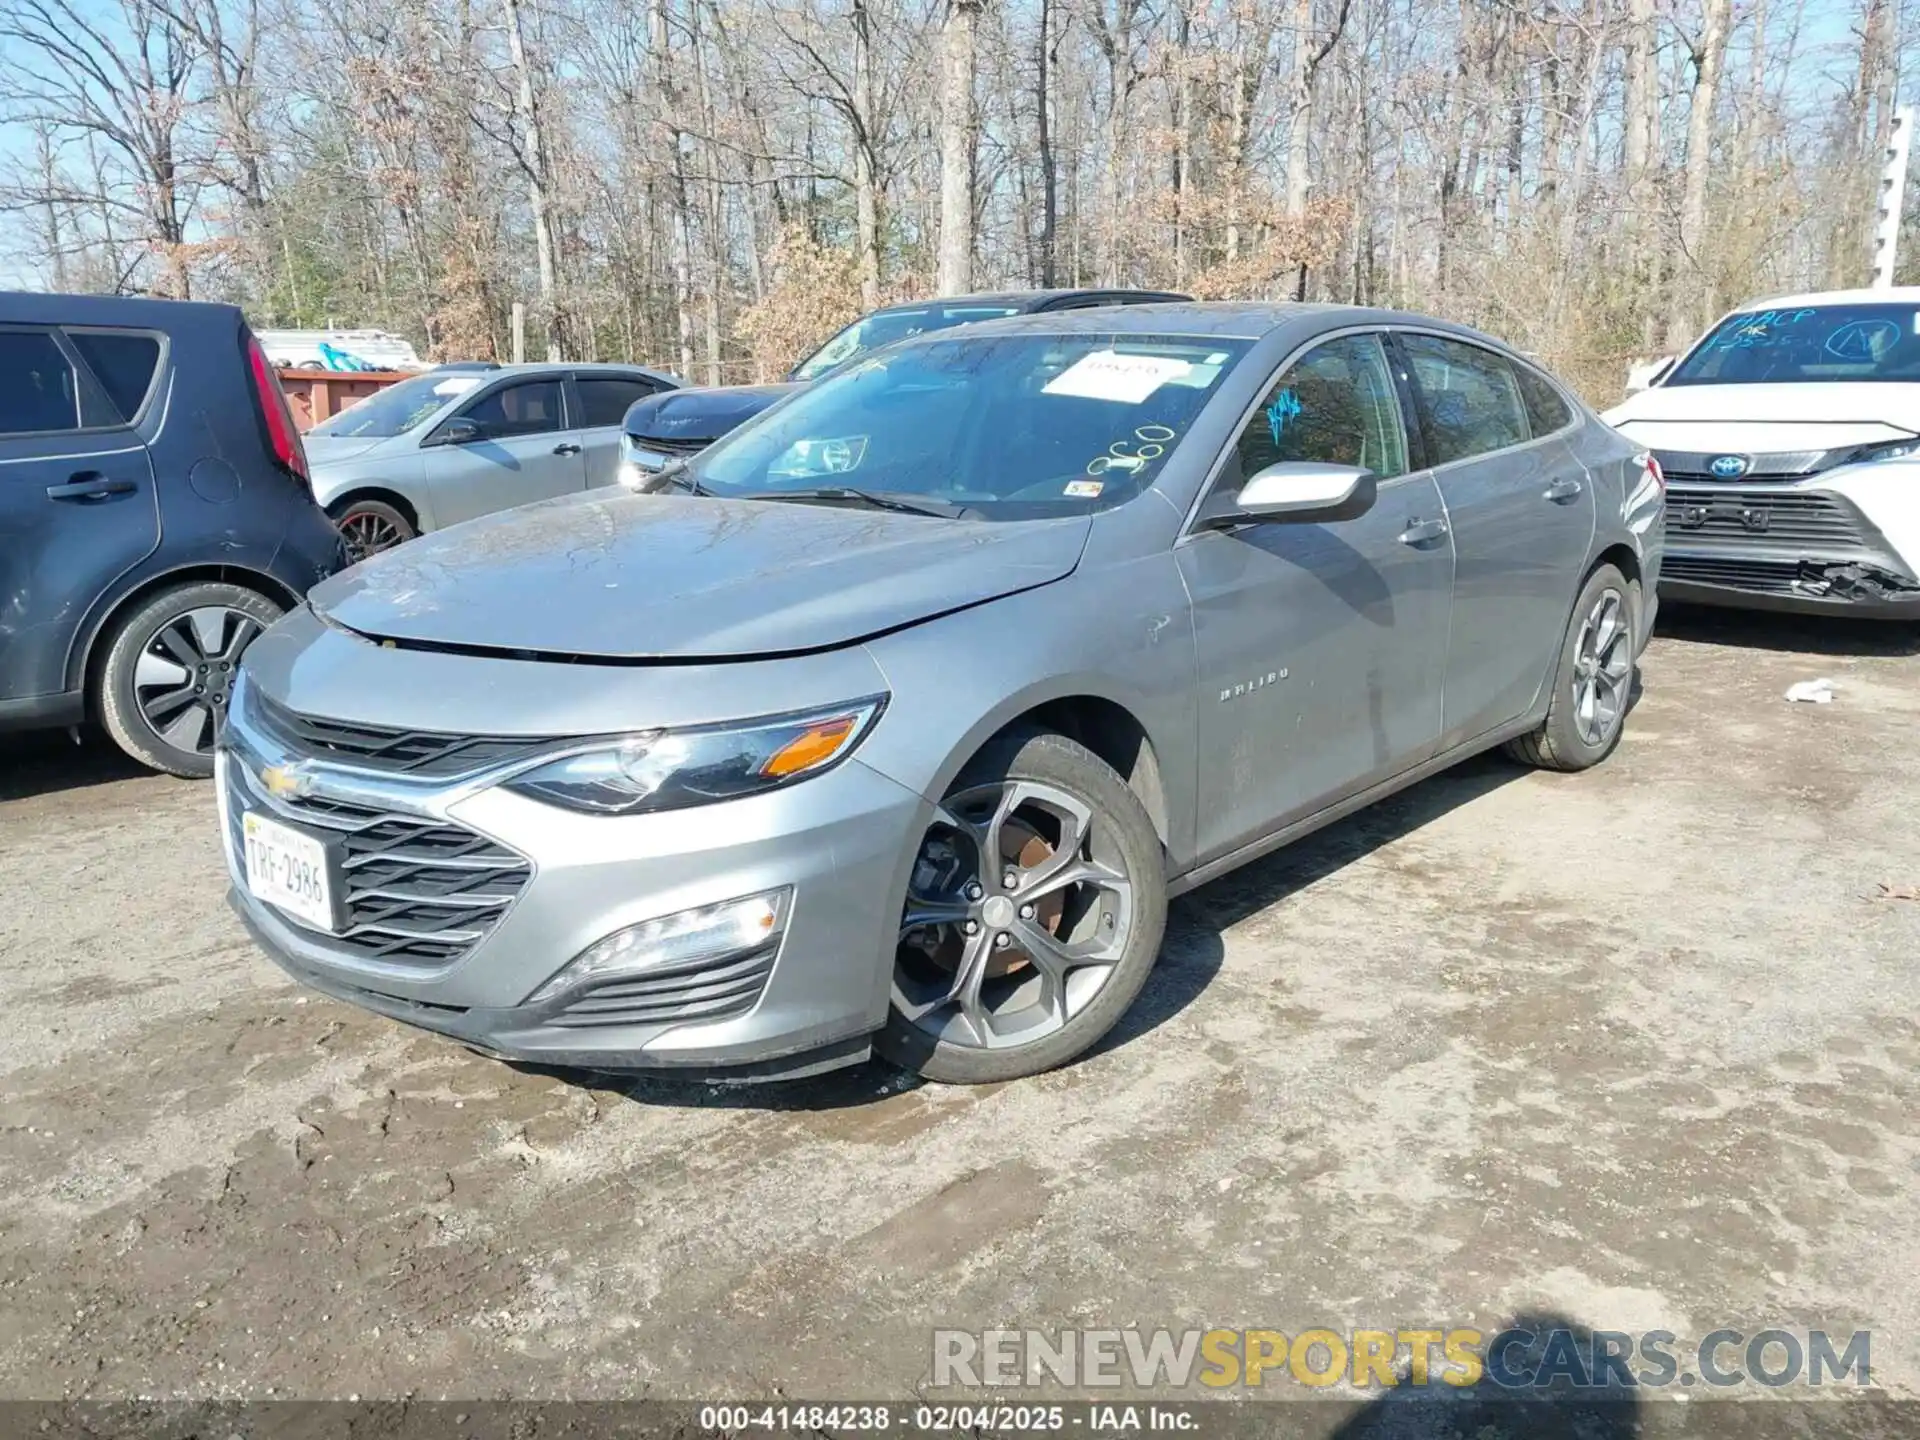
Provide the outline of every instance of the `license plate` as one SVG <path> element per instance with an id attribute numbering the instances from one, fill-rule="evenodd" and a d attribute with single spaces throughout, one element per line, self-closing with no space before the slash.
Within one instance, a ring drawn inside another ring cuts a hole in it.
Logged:
<path id="1" fill-rule="evenodd" d="M 242 819 L 248 889 L 256 897 L 323 930 L 335 930 L 335 910 L 325 844 L 319 840 L 250 811 Z"/>

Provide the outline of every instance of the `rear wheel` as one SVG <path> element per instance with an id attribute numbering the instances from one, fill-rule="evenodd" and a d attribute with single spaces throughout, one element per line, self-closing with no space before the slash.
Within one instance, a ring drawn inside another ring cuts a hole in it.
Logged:
<path id="1" fill-rule="evenodd" d="M 349 500 L 334 516 L 335 523 L 347 545 L 350 559 L 355 562 L 415 538 L 419 532 L 413 521 L 397 507 L 387 502 L 370 498 Z"/>
<path id="2" fill-rule="evenodd" d="M 96 708 L 103 725 L 121 749 L 152 768 L 190 779 L 212 774 L 214 743 L 245 647 L 282 613 L 281 607 L 258 592 L 227 583 L 207 582 L 177 586 L 153 597 L 118 624 L 99 672 Z"/>
<path id="3" fill-rule="evenodd" d="M 1001 736 L 967 766 L 946 796 L 917 852 L 901 919 L 889 1022 L 876 1043 L 884 1057 L 937 1082 L 978 1083 L 1019 1078 L 1054 1068 L 1080 1055 L 1107 1032 L 1135 999 L 1156 957 L 1166 922 L 1164 866 L 1158 838 L 1137 796 L 1114 771 L 1084 747 L 1058 734 L 1029 731 Z"/>
<path id="4" fill-rule="evenodd" d="M 1526 764 L 1563 771 L 1581 771 L 1608 757 L 1619 741 L 1630 702 L 1636 659 L 1637 607 L 1633 590 L 1617 568 L 1609 564 L 1598 567 L 1583 586 L 1563 642 L 1547 716 L 1540 729 L 1507 743 L 1509 753 Z"/>

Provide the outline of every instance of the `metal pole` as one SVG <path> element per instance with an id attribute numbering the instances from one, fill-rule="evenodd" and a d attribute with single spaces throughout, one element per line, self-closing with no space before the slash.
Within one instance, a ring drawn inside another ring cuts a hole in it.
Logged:
<path id="1" fill-rule="evenodd" d="M 1904 192 L 1914 111 L 1912 106 L 1900 106 L 1894 112 L 1884 168 L 1878 189 L 1879 196 L 1872 256 L 1871 289 L 1893 288 L 1904 201 Z"/>

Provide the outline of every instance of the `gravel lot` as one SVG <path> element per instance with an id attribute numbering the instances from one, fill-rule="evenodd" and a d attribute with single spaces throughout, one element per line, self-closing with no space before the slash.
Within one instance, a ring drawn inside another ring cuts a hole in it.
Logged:
<path id="1" fill-rule="evenodd" d="M 1161 965 L 1124 1029 L 1096 1057 L 1038 1080 L 976 1090 L 915 1087 L 877 1066 L 803 1085 L 738 1091 L 651 1082 L 613 1086 L 518 1070 L 297 990 L 249 946 L 225 907 L 210 789 L 136 773 L 94 740 L 6 736 L 0 760 L 0 1396 L 908 1396 L 928 1373 L 930 1325 L 1483 1326 L 1545 1309 L 1603 1329 L 1872 1328 L 1876 1380 L 1920 1393 L 1920 996 L 1920 903 L 1879 889 L 1920 886 L 1920 665 L 1911 631 L 1699 616 L 1672 618 L 1644 661 L 1645 696 L 1613 761 L 1581 778 L 1474 762 L 1177 903 Z M 1785 704 L 1789 683 L 1826 674 L 1839 688 L 1830 707 Z"/>

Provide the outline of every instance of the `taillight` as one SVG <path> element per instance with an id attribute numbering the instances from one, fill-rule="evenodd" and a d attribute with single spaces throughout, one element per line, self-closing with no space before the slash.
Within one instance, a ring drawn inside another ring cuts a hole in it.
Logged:
<path id="1" fill-rule="evenodd" d="M 248 360 L 257 406 L 275 461 L 301 481 L 310 481 L 310 473 L 302 442 L 284 393 L 257 338 L 249 331 L 243 331 Z"/>
<path id="2" fill-rule="evenodd" d="M 1666 480 L 1662 469 L 1657 459 L 1650 451 L 1637 457 L 1642 467 L 1658 489 L 1664 494 L 1666 487 Z"/>

